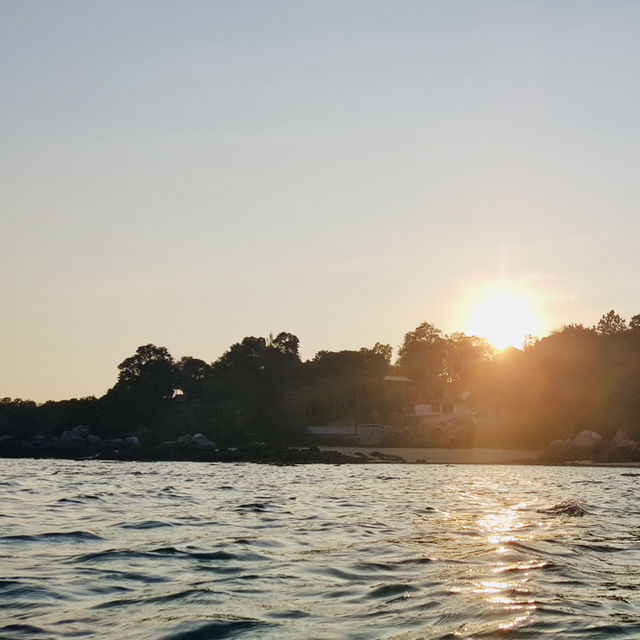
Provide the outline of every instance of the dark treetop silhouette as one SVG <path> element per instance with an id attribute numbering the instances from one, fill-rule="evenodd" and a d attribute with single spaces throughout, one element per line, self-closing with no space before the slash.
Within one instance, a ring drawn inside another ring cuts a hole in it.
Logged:
<path id="1" fill-rule="evenodd" d="M 309 361 L 299 359 L 299 339 L 287 331 L 267 338 L 246 336 L 211 364 L 191 356 L 175 361 L 165 347 L 146 344 L 120 363 L 117 382 L 104 396 L 41 403 L 7 398 L 0 400 L 0 452 L 32 438 L 60 437 L 81 423 L 99 439 L 133 438 L 147 447 L 198 432 L 221 447 L 263 443 L 280 446 L 312 444 L 307 429 L 310 425 L 375 423 L 403 427 L 389 433 L 389 444 L 431 446 L 437 430 L 418 430 L 405 423 L 408 408 L 428 398 L 444 397 L 453 390 L 469 392 L 474 420 L 460 420 L 449 446 L 541 447 L 558 438 L 570 438 L 583 429 L 596 431 L 608 439 L 622 429 L 633 439 L 640 428 L 640 313 L 627 322 L 612 310 L 603 316 L 595 326 L 568 325 L 542 339 L 529 338 L 522 351 L 511 348 L 497 353 L 485 340 L 460 333 L 447 335 L 428 322 L 405 334 L 396 363 L 391 363 L 392 348 L 384 343 L 354 351 L 320 351 Z M 388 375 L 409 378 L 403 393 L 390 393 L 384 378 Z"/>

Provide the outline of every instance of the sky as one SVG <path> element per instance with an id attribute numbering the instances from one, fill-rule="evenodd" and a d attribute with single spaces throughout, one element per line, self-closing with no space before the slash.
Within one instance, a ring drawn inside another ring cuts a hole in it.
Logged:
<path id="1" fill-rule="evenodd" d="M 497 282 L 525 295 L 539 319 L 540 336 L 569 323 L 593 324 L 612 307 L 626 319 L 640 312 L 640 38 L 640 3 L 635 1 L 281 0 L 226 1 L 0 0 L 0 395 L 41 401 L 102 394 L 116 382 L 118 363 L 149 342 L 167 347 L 175 358 L 187 355 L 213 361 L 242 337 L 288 331 L 299 336 L 303 359 L 321 350 L 355 349 L 381 342 L 397 347 L 405 334 L 426 320 L 448 333 L 468 330 L 472 310 Z"/>

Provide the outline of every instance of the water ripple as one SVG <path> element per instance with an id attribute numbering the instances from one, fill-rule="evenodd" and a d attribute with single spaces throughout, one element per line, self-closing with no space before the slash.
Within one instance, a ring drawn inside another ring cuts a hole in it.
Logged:
<path id="1" fill-rule="evenodd" d="M 339 467 L 323 465 L 269 467 L 252 464 L 136 463 L 0 460 L 5 480 L 0 485 L 3 508 L 0 548 L 3 570 L 0 580 L 0 639 L 98 637 L 108 640 L 186 640 L 202 638 L 344 639 L 537 638 L 551 634 L 566 638 L 640 637 L 640 589 L 637 584 L 637 568 L 640 564 L 640 509 L 637 505 L 636 475 L 616 469 L 522 467 L 414 466 Z"/>

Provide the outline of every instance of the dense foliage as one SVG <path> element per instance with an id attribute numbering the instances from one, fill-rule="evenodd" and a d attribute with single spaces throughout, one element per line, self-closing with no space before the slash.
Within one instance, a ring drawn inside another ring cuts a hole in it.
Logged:
<path id="1" fill-rule="evenodd" d="M 483 365 L 477 373 L 475 396 L 478 409 L 493 429 L 497 441 L 541 445 L 557 438 L 569 437 L 584 429 L 595 431 L 606 437 L 611 437 L 620 429 L 633 436 L 640 434 L 640 315 L 633 316 L 628 329 L 624 320 L 611 310 L 594 327 L 588 328 L 581 325 L 568 325 L 540 340 L 532 340 L 523 351 L 509 349 Z"/>
<path id="2" fill-rule="evenodd" d="M 176 361 L 164 346 L 142 345 L 119 365 L 117 383 L 101 398 L 92 397 L 39 404 L 26 400 L 5 398 L 0 401 L 0 433 L 23 439 L 37 434 L 56 435 L 81 423 L 89 426 L 92 432 L 104 438 L 134 434 L 151 444 L 175 438 L 185 433 L 202 433 L 224 446 L 244 443 L 301 444 L 307 442 L 306 428 L 311 425 L 376 423 L 403 426 L 411 406 L 454 390 L 470 391 L 475 417 L 473 422 L 476 444 L 541 445 L 561 436 L 570 437 L 583 428 L 595 430 L 606 436 L 621 428 L 634 435 L 640 430 L 640 315 L 633 316 L 628 323 L 612 310 L 594 326 L 569 325 L 542 339 L 529 338 L 524 349 L 496 353 L 485 340 L 459 333 L 447 335 L 427 322 L 407 333 L 392 365 L 392 347 L 383 343 L 353 351 L 320 351 L 309 361 L 300 360 L 298 337 L 285 331 L 267 338 L 249 336 L 234 344 L 212 364 L 191 356 Z M 389 392 L 388 375 L 412 379 L 404 395 Z"/>

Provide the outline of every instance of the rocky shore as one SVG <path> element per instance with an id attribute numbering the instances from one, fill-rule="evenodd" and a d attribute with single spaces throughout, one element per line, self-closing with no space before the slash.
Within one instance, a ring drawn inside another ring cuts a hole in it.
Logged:
<path id="1" fill-rule="evenodd" d="M 110 460 L 163 461 L 255 462 L 275 464 L 326 463 L 332 464 L 357 463 L 404 462 L 403 457 L 379 452 L 349 454 L 331 450 L 324 450 L 317 447 L 268 447 L 264 445 L 255 445 L 240 447 L 220 448 L 203 434 L 184 435 L 173 441 L 168 441 L 152 446 L 144 446 L 136 436 L 113 439 L 102 439 L 92 434 L 87 426 L 79 425 L 73 429 L 65 431 L 59 436 L 36 436 L 20 441 L 8 436 L 0 436 L 0 457 L 23 458 L 52 458 L 85 460 L 90 459 Z"/>
<path id="2" fill-rule="evenodd" d="M 95 435 L 85 425 L 78 425 L 74 429 L 65 431 L 59 436 L 38 435 L 19 441 L 7 435 L 0 435 L 0 457 L 23 458 L 97 459 L 102 460 L 243 462 L 282 464 L 326 463 L 330 464 L 415 463 L 468 464 L 629 464 L 640 463 L 640 443 L 624 431 L 618 431 L 610 440 L 593 431 L 582 431 L 573 438 L 555 441 L 542 450 L 511 450 L 477 448 L 455 449 L 384 448 L 376 450 L 363 447 L 272 447 L 262 444 L 222 448 L 202 434 L 184 435 L 175 440 L 153 445 L 145 445 L 135 436 L 112 439 L 102 439 Z"/>
<path id="3" fill-rule="evenodd" d="M 552 463 L 590 462 L 601 463 L 625 463 L 640 462 L 640 442 L 624 430 L 618 430 L 611 439 L 607 439 L 595 431 L 583 430 L 573 438 L 561 439 L 554 441 L 540 453 L 539 462 Z"/>

